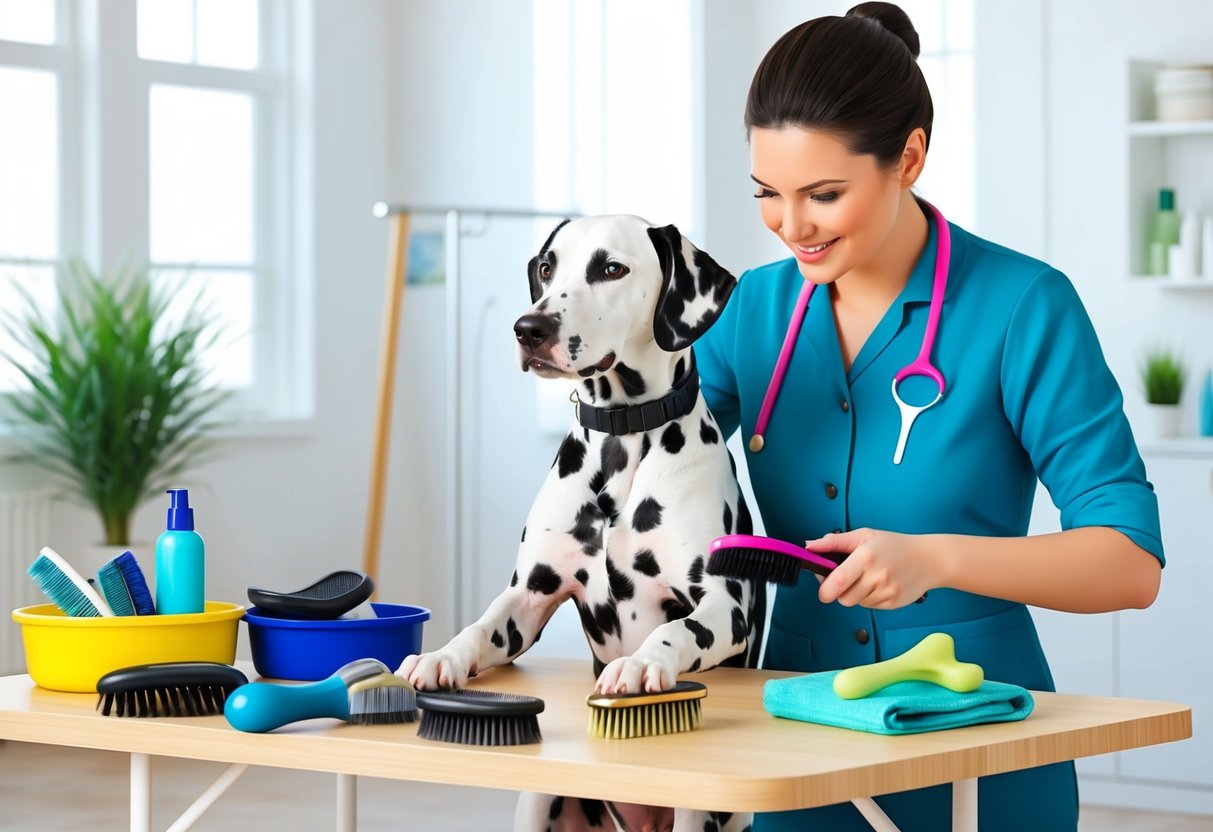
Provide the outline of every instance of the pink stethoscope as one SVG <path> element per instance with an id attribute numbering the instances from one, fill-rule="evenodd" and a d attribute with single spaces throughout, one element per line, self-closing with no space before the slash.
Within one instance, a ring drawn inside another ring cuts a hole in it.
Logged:
<path id="1" fill-rule="evenodd" d="M 931 204 L 924 201 L 924 205 L 930 209 L 937 229 L 937 248 L 934 272 L 934 280 L 928 319 L 922 343 L 917 357 L 894 375 L 891 387 L 892 396 L 900 411 L 901 427 L 893 459 L 894 464 L 901 463 L 912 424 L 922 412 L 936 404 L 943 396 L 946 381 L 940 371 L 931 364 L 930 358 L 937 331 L 947 281 L 950 256 L 950 229 L 941 212 Z M 797 340 L 810 299 L 817 284 L 806 280 L 799 295 L 772 377 L 768 385 L 755 427 L 748 446 L 751 452 L 760 452 L 765 444 L 764 436 Z M 909 376 L 924 376 L 933 380 L 938 388 L 934 399 L 925 405 L 917 406 L 906 404 L 899 395 L 898 384 Z"/>

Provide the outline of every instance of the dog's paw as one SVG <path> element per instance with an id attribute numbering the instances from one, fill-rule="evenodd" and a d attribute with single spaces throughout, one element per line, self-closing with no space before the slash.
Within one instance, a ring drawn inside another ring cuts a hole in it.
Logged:
<path id="1" fill-rule="evenodd" d="M 475 676 L 476 668 L 468 666 L 460 660 L 453 651 L 440 650 L 435 652 L 407 656 L 394 674 L 406 679 L 418 690 L 436 690 L 465 687 L 469 676 Z"/>
<path id="2" fill-rule="evenodd" d="M 676 669 L 663 660 L 630 656 L 614 660 L 607 665 L 600 674 L 595 685 L 595 693 L 608 694 L 663 691 L 673 686 L 676 681 Z"/>

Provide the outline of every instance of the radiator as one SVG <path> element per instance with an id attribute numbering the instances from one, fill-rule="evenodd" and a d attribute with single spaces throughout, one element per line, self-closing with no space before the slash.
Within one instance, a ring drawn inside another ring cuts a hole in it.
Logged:
<path id="1" fill-rule="evenodd" d="M 51 500 L 48 491 L 28 491 L 0 494 L 0 616 L 0 674 L 5 675 L 25 672 L 25 662 L 19 625 L 12 621 L 10 611 L 16 608 L 47 601 L 25 571 L 37 556 L 42 546 L 46 545 L 49 533 Z"/>

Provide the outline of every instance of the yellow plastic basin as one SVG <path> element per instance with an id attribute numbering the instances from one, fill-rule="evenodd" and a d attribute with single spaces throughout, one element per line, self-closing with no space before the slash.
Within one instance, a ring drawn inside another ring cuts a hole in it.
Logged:
<path id="1" fill-rule="evenodd" d="M 239 622 L 244 610 L 243 605 L 207 600 L 203 613 L 102 618 L 69 617 L 53 604 L 36 605 L 13 610 L 12 617 L 21 627 L 29 675 L 39 687 L 68 692 L 95 692 L 99 678 L 112 670 L 136 665 L 177 661 L 206 661 L 232 664 L 235 657 Z"/>

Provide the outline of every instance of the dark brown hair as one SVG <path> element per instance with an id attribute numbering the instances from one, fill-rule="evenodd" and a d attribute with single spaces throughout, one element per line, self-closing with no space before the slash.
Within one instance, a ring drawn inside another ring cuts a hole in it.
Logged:
<path id="1" fill-rule="evenodd" d="M 923 128 L 929 145 L 934 110 L 928 87 L 916 60 L 920 50 L 918 35 L 905 12 L 893 3 L 867 2 L 850 9 L 844 17 L 830 16 L 809 20 L 786 33 L 772 46 L 757 69 L 749 91 L 745 112 L 746 133 L 755 128 L 780 128 L 792 126 L 829 132 L 839 137 L 853 153 L 873 155 L 882 166 L 893 165 L 901 156 L 908 136 L 917 127 Z"/>

